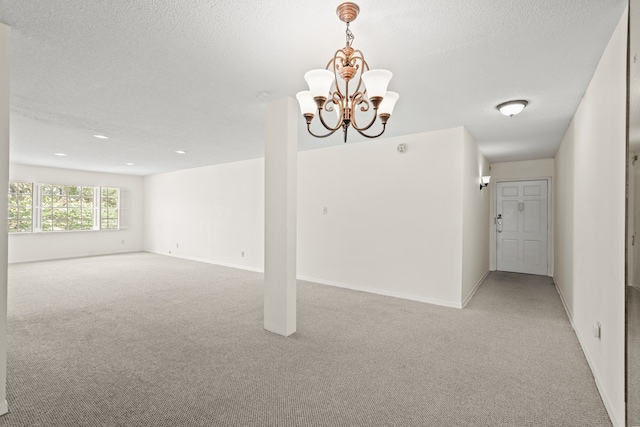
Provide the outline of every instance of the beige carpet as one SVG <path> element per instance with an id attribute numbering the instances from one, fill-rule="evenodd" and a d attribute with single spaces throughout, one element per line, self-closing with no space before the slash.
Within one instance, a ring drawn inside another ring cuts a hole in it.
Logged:
<path id="1" fill-rule="evenodd" d="M 0 426 L 481 426 L 602 426 L 610 424 L 589 369 L 550 278 L 506 273 L 491 273 L 466 309 L 460 310 L 301 282 L 298 291 L 298 332 L 287 339 L 262 330 L 262 274 L 143 253 L 131 254 L 11 265 L 9 272 L 8 376 L 9 414 L 0 418 Z"/>

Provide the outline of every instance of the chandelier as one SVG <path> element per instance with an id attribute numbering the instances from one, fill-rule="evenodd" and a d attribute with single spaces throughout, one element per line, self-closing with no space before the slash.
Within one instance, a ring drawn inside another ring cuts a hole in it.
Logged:
<path id="1" fill-rule="evenodd" d="M 308 132 L 315 137 L 326 138 L 342 128 L 345 142 L 347 141 L 347 132 L 350 126 L 360 134 L 368 138 L 376 138 L 383 134 L 399 95 L 394 92 L 387 91 L 387 87 L 392 77 L 392 71 L 380 69 L 370 70 L 362 52 L 352 47 L 354 36 L 348 25 L 355 20 L 359 12 L 358 4 L 347 2 L 339 5 L 336 12 L 340 20 L 346 23 L 346 46 L 336 51 L 333 57 L 328 63 L 325 69 L 317 69 L 307 72 L 304 77 L 310 89 L 296 94 L 302 114 L 306 120 Z M 314 133 L 310 128 L 316 112 L 322 125 L 328 132 L 320 135 Z M 378 118 L 382 128 L 377 134 L 367 134 Z M 359 124 L 357 120 L 365 120 Z"/>

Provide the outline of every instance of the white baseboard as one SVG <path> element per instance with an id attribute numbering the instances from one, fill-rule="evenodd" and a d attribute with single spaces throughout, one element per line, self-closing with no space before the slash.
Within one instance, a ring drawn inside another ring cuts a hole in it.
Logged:
<path id="1" fill-rule="evenodd" d="M 11 265 L 15 264 L 19 264 L 35 262 L 58 261 L 62 261 L 66 260 L 86 258 L 107 256 L 114 255 L 122 255 L 136 253 L 145 251 L 141 249 L 139 250 L 131 250 L 127 249 L 127 250 L 119 252 L 108 252 L 95 254 L 91 254 L 70 256 L 65 256 L 49 258 L 39 258 L 27 260 L 12 261 L 8 261 L 7 264 Z"/>
<path id="2" fill-rule="evenodd" d="M 8 409 L 8 405 L 6 400 L 2 401 L 4 402 L 0 402 L 0 416 L 3 415 L 7 414 L 9 412 Z"/>
<path id="3" fill-rule="evenodd" d="M 575 330 L 575 326 L 573 322 L 573 315 L 570 309 L 566 303 L 564 296 L 560 288 L 556 283 L 555 278 L 553 278 L 554 282 L 554 285 L 560 297 L 562 303 L 568 316 L 571 325 L 574 330 Z"/>
<path id="4" fill-rule="evenodd" d="M 622 422 L 618 419 L 608 397 L 603 388 L 594 368 L 594 365 L 590 356 L 584 344 L 584 340 L 579 331 L 575 326 L 572 313 L 568 306 L 560 288 L 556 283 L 555 278 L 554 279 L 554 284 L 567 314 L 571 325 L 576 335 L 594 378 L 599 393 L 604 404 L 613 426 L 617 426 L 624 427 L 626 424 L 626 414 L 622 413 Z"/>
<path id="5" fill-rule="evenodd" d="M 479 287 L 485 279 L 489 273 L 490 271 L 491 270 L 486 270 L 482 277 L 478 280 L 474 286 L 474 287 L 467 297 L 463 299 L 462 304 L 462 308 L 464 308 L 472 298 L 476 292 Z"/>
<path id="6" fill-rule="evenodd" d="M 450 301 L 397 292 L 381 290 L 379 289 L 338 282 L 302 275 L 298 275 L 297 279 L 325 285 L 386 296 L 432 304 L 442 306 L 461 309 L 463 307 L 461 303 Z M 250 271 L 260 273 L 264 273 L 264 269 L 218 261 L 172 254 L 168 254 L 151 251 L 146 252 L 188 260 Z M 480 281 L 475 287 L 479 286 Z"/>
<path id="7" fill-rule="evenodd" d="M 321 279 L 307 276 L 298 276 L 298 279 L 315 283 L 353 290 L 403 299 L 432 304 L 442 306 L 461 309 L 463 305 L 457 302 L 425 297 L 411 294 L 382 290 L 374 288 L 338 282 Z"/>
<path id="8" fill-rule="evenodd" d="M 192 257 L 180 255 L 172 254 L 168 255 L 164 253 L 162 253 L 151 251 L 146 251 L 151 253 L 183 259 L 193 261 L 222 266 L 227 267 L 259 273 L 264 273 L 264 269 L 245 265 L 229 263 L 220 261 L 205 259 L 197 257 Z"/>

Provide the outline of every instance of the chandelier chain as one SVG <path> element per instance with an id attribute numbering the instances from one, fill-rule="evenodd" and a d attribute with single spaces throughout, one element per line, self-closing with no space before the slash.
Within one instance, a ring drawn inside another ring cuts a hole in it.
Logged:
<path id="1" fill-rule="evenodd" d="M 349 24 L 347 21 L 346 26 L 346 46 L 351 46 L 353 41 L 355 37 L 349 28 Z"/>

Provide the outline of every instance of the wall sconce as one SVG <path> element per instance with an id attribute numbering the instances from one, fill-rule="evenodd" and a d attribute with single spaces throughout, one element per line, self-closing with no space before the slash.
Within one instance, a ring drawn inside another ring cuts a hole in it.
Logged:
<path id="1" fill-rule="evenodd" d="M 481 190 L 485 187 L 487 187 L 490 181 L 491 176 L 483 176 L 481 177 L 480 190 Z"/>

